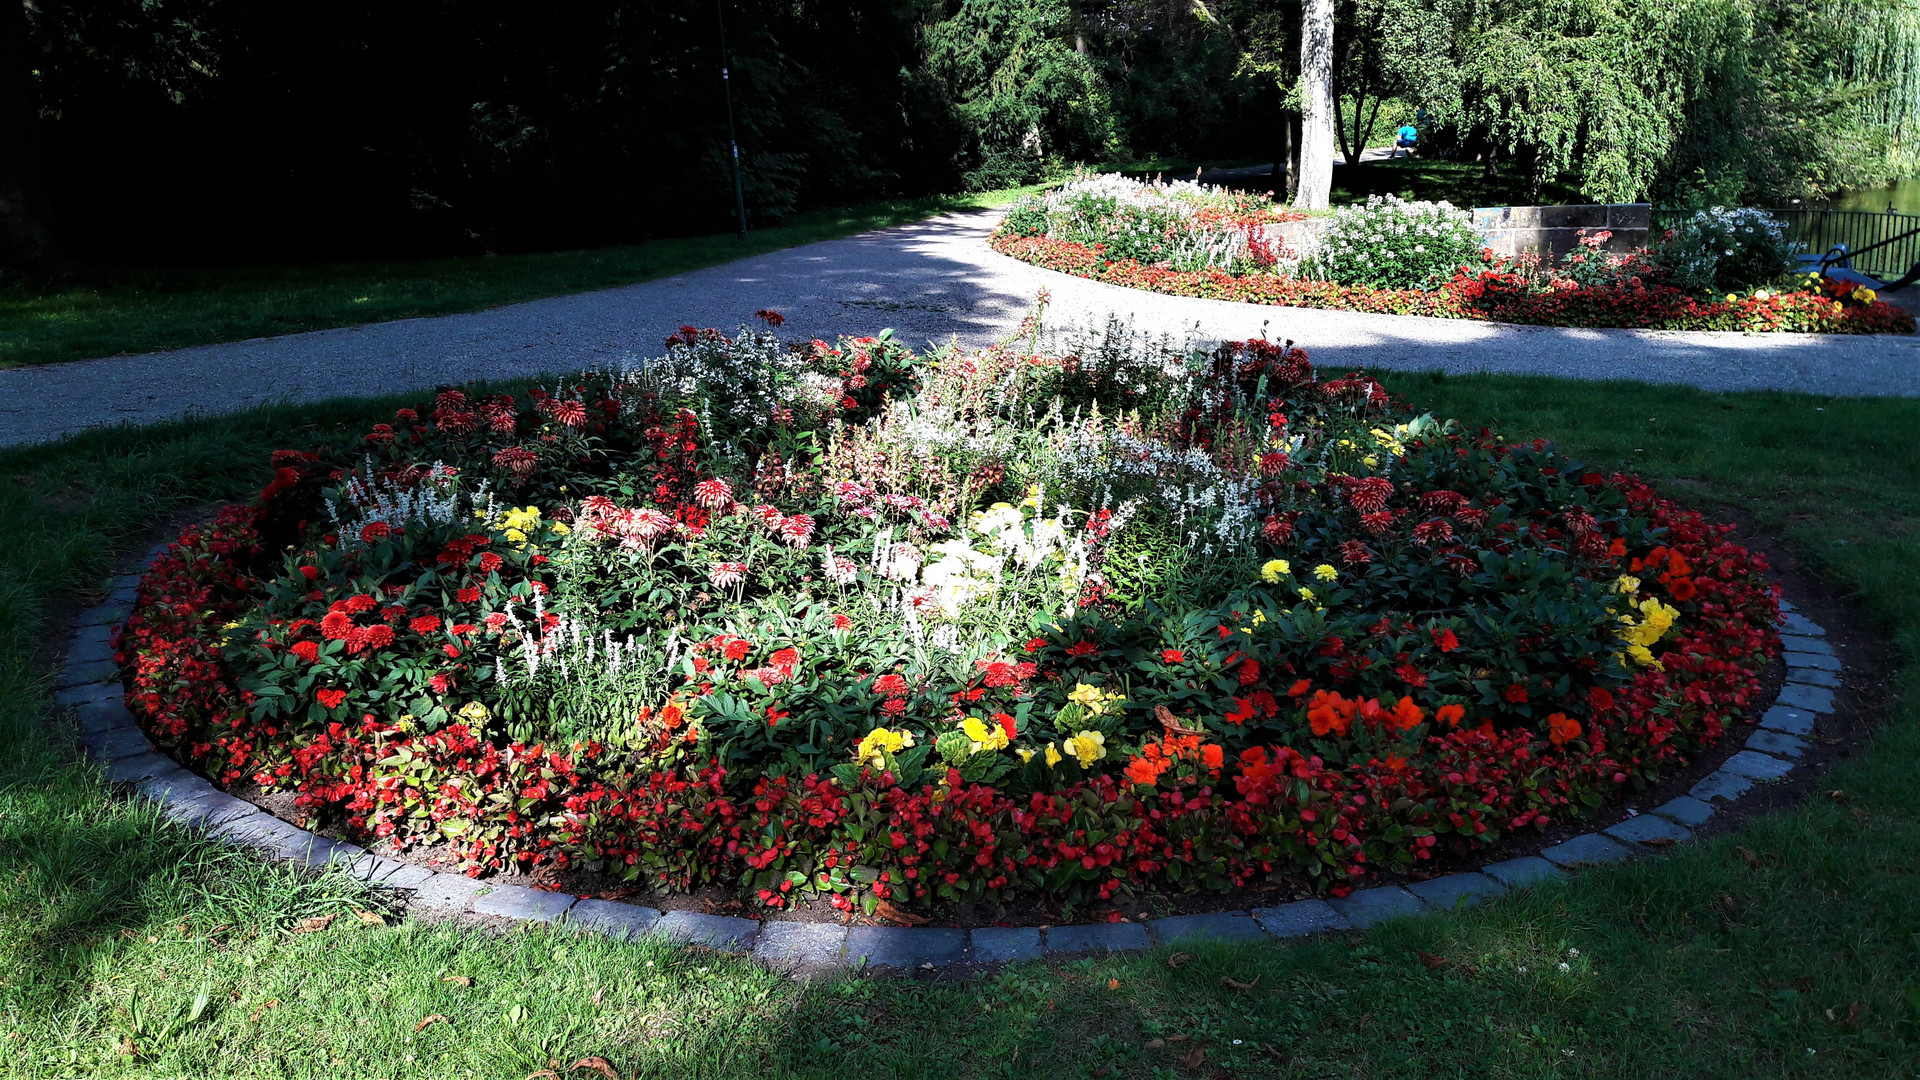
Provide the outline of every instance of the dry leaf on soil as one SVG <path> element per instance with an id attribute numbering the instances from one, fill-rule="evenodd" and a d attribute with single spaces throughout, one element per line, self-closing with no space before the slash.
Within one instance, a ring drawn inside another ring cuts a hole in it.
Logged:
<path id="1" fill-rule="evenodd" d="M 1206 1054 L 1205 1048 L 1197 1046 L 1187 1055 L 1183 1062 L 1184 1069 L 1192 1070 L 1198 1069 L 1204 1063 Z"/>
<path id="2" fill-rule="evenodd" d="M 380 914 L 366 910 L 356 910 L 355 913 L 361 922 L 369 926 L 382 926 L 386 925 L 385 919 Z"/>
<path id="3" fill-rule="evenodd" d="M 597 1055 L 583 1058 L 575 1062 L 570 1068 L 569 1072 L 587 1069 L 597 1072 L 611 1080 L 619 1080 L 618 1074 L 608 1061 L 603 1057 Z"/>
<path id="4" fill-rule="evenodd" d="M 881 900 L 876 903 L 874 914 L 876 918 L 890 922 L 913 926 L 923 925 L 931 921 L 930 917 L 920 915 L 903 910 L 885 900 Z"/>
<path id="5" fill-rule="evenodd" d="M 311 917 L 303 920 L 292 928 L 291 932 L 296 934 L 320 931 L 326 929 L 334 919 L 333 915 Z"/>

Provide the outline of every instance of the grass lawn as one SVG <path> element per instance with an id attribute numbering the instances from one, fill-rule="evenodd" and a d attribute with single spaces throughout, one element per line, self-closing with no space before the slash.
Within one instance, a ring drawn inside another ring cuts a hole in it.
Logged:
<path id="1" fill-rule="evenodd" d="M 579 251 L 396 261 L 223 267 L 105 270 L 86 284 L 46 291 L 15 281 L 0 283 L 0 368 L 181 347 L 405 318 L 465 312 L 495 305 L 635 283 L 726 262 L 733 259 L 921 219 L 938 213 L 998 206 L 1034 188 L 1019 188 L 976 195 L 894 201 L 798 215 L 776 226 L 753 230 L 744 244 L 733 234 L 655 240 L 643 244 Z"/>
<path id="2" fill-rule="evenodd" d="M 1901 712 L 1821 786 L 1848 793 L 1752 821 L 1741 833 L 1475 908 L 1311 942 L 1213 950 L 1174 970 L 1162 954 L 1021 967 L 950 984 L 848 980 L 801 987 L 736 959 L 537 929 L 498 937 L 413 924 L 371 926 L 350 912 L 368 901 L 345 882 L 310 880 L 211 848 L 109 793 L 47 734 L 48 670 L 33 658 L 54 605 L 103 579 L 112 558 L 169 510 L 258 488 L 268 450 L 356 432 L 392 406 L 365 403 L 253 413 L 226 421 L 84 436 L 57 447 L 0 453 L 0 1073 L 17 1076 L 507 1078 L 606 1075 L 574 1062 L 600 1055 L 620 1076 L 783 1077 L 1912 1077 L 1920 1067 L 1920 776 L 1920 702 L 1908 677 Z M 1388 386 L 1423 406 L 1517 436 L 1549 435 L 1592 464 L 1634 466 L 1694 501 L 1752 513 L 1875 619 L 1909 661 L 1920 647 L 1920 404 L 1510 378 L 1387 375 Z M 303 918 L 338 915 L 320 932 L 290 933 Z"/>

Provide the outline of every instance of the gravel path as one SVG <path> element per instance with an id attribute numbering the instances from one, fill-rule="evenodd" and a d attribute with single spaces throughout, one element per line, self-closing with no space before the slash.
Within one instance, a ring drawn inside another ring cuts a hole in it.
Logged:
<path id="1" fill-rule="evenodd" d="M 1211 338 L 1292 337 L 1324 368 L 1360 367 L 1525 373 L 1685 384 L 1716 390 L 1784 389 L 1843 395 L 1920 396 L 1920 338 L 1565 329 L 1258 306 L 1151 294 L 1043 270 L 994 253 L 983 244 L 995 214 L 977 211 L 767 254 L 642 284 L 452 315 L 61 364 L 0 370 L 0 445 L 44 441 L 96 426 L 223 412 L 279 400 L 308 401 L 571 370 L 601 362 L 656 355 L 664 338 L 682 324 L 732 328 L 768 306 L 790 317 L 783 333 L 828 338 L 894 329 L 903 342 L 985 344 L 1017 325 L 1038 291 L 1051 290 L 1050 324 L 1102 324 L 1109 312 L 1131 317 L 1139 327 Z"/>

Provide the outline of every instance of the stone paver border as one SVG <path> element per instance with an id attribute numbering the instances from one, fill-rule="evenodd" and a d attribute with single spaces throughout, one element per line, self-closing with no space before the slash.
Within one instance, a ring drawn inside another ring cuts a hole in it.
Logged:
<path id="1" fill-rule="evenodd" d="M 1288 939 L 1371 926 L 1384 920 L 1467 905 L 1598 864 L 1653 853 L 1692 838 L 1694 830 L 1757 783 L 1780 780 L 1796 767 L 1818 716 L 1832 712 L 1838 660 L 1822 628 L 1781 600 L 1788 683 L 1737 753 L 1681 797 L 1615 825 L 1576 836 L 1532 855 L 1420 882 L 1358 890 L 1341 899 L 1309 899 L 1267 908 L 1168 917 L 1151 921 L 1045 927 L 915 928 L 757 920 L 655 908 L 482 881 L 401 862 L 300 829 L 224 791 L 155 750 L 125 706 L 110 642 L 112 631 L 130 614 L 140 574 L 113 577 L 108 600 L 81 613 L 56 684 L 56 702 L 78 713 L 81 744 L 116 784 L 129 784 L 174 819 L 275 858 L 318 870 L 337 863 L 356 878 L 409 895 L 409 911 L 433 918 L 471 913 L 513 923 L 551 923 L 623 939 L 647 935 L 749 956 L 771 967 L 800 973 L 839 968 L 895 972 L 1133 951 L 1182 943 Z"/>

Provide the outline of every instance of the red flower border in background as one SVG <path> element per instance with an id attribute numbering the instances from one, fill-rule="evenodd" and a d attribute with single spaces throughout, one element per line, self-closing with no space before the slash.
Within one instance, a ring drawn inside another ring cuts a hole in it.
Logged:
<path id="1" fill-rule="evenodd" d="M 1270 305 L 1570 327 L 1831 333 L 1836 334 L 1915 333 L 1915 317 L 1901 307 L 1879 300 L 1864 306 L 1809 292 L 1776 292 L 1763 299 L 1750 296 L 1731 301 L 1698 301 L 1668 284 L 1636 288 L 1577 286 L 1540 291 L 1526 275 L 1501 268 L 1461 272 L 1437 290 L 1385 289 L 1306 280 L 1270 274 L 1235 275 L 1222 270 L 1184 271 L 1107 258 L 1101 246 L 1041 237 L 1020 237 L 997 231 L 988 241 L 994 250 L 1033 265 L 1114 285 L 1174 295 Z"/>

